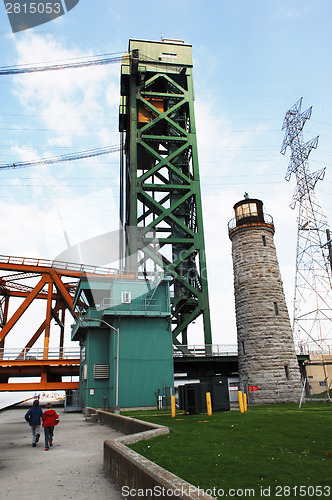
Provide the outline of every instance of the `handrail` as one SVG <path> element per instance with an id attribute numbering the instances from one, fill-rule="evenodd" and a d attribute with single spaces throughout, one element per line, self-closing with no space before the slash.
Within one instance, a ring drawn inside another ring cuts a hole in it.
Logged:
<path id="1" fill-rule="evenodd" d="M 206 345 L 202 344 L 203 345 L 183 345 L 183 351 L 181 350 L 181 346 L 173 346 L 173 355 L 175 358 L 180 357 L 192 357 L 190 356 L 199 357 L 234 356 L 238 356 L 238 348 L 236 344 L 210 344 Z M 332 355 L 332 343 L 328 343 L 325 343 L 320 349 L 317 345 L 313 345 L 300 343 L 295 346 L 296 355 Z M 329 342 L 332 340 L 328 339 Z"/>
<path id="2" fill-rule="evenodd" d="M 0 348 L 0 360 L 30 360 L 73 359 L 80 359 L 80 347 L 51 348 L 47 349 L 42 347 L 36 348 L 6 348 Z"/>
<path id="3" fill-rule="evenodd" d="M 1 264 L 11 265 L 22 265 L 36 267 L 48 268 L 60 271 L 74 272 L 81 275 L 95 275 L 112 277 L 116 279 L 129 279 L 131 280 L 141 278 L 146 280 L 146 272 L 144 275 L 141 273 L 134 270 L 127 270 L 120 273 L 119 269 L 99 266 L 84 264 L 37 258 L 29 257 L 25 257 L 0 255 L 0 270 L 1 268 Z M 155 276 L 156 273 L 148 273 L 148 276 Z M 37 268 L 35 272 L 39 272 Z"/>
<path id="4" fill-rule="evenodd" d="M 241 227 L 241 223 L 237 223 L 243 219 L 248 218 L 248 224 L 260 224 L 264 223 L 270 225 L 274 227 L 274 223 L 273 218 L 271 215 L 264 213 L 263 216 L 263 220 L 258 219 L 253 216 L 249 216 L 247 217 L 245 216 L 232 218 L 228 223 L 228 231 L 230 232 L 233 230 L 237 227 Z"/>
<path id="5" fill-rule="evenodd" d="M 112 268 L 74 263 L 70 263 L 61 261 L 35 258 L 28 257 L 24 257 L 10 256 L 0 255 L 0 263 L 7 264 L 20 265 L 24 265 L 37 267 L 52 268 L 62 270 L 72 271 L 77 272 L 82 274 L 86 273 L 107 275 L 110 274 L 115 275 L 119 275 L 119 270 Z"/>
<path id="6" fill-rule="evenodd" d="M 325 339 L 324 344 L 320 345 L 316 343 L 307 343 L 299 342 L 296 346 L 296 354 L 301 355 L 332 355 L 332 344 L 331 339 Z"/>
<path id="7" fill-rule="evenodd" d="M 182 352 L 181 347 L 173 346 L 173 355 L 175 358 L 180 357 L 192 357 L 190 356 L 198 357 L 233 356 L 237 356 L 238 352 L 237 345 L 233 344 L 228 345 L 214 344 L 210 344 L 208 345 L 183 345 L 184 349 Z"/>
<path id="8" fill-rule="evenodd" d="M 152 299 L 146 298 L 136 302 L 131 302 L 127 304 L 122 303 L 118 297 L 103 297 L 101 304 L 96 309 L 101 310 L 111 309 L 114 311 L 127 312 L 125 311 L 136 312 L 145 312 L 161 311 L 161 303 L 160 299 Z"/>
<path id="9" fill-rule="evenodd" d="M 73 359 L 80 359 L 80 347 L 51 348 L 47 349 L 42 347 L 34 348 L 6 348 L 0 348 L 0 361 L 7 360 L 22 360 Z M 199 357 L 238 356 L 237 344 L 229 344 L 189 345 L 183 345 L 184 353 L 179 346 L 173 346 L 173 354 L 174 358 Z M 332 355 L 332 345 L 326 345 L 323 350 L 319 351 L 317 347 L 306 345 L 304 349 L 303 343 L 296 346 L 296 355 L 323 354 L 327 354 Z"/>

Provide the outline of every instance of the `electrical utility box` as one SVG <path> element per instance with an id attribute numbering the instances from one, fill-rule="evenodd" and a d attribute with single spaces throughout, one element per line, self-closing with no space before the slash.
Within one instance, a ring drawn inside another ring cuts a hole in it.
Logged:
<path id="1" fill-rule="evenodd" d="M 179 393 L 179 408 L 189 413 L 207 413 L 206 393 L 209 392 L 211 395 L 212 411 L 230 411 L 230 403 L 227 377 L 211 377 L 213 378 L 202 379 L 200 383 L 189 383 L 178 387 Z"/>
<path id="2" fill-rule="evenodd" d="M 80 341 L 81 353 L 80 376 L 80 401 L 83 407 L 115 409 L 117 405 L 121 408 L 146 407 L 157 406 L 158 395 L 163 393 L 167 388 L 174 387 L 174 378 L 171 321 L 169 282 L 167 278 L 150 280 L 137 278 L 131 275 L 106 278 L 82 277 L 73 303 L 78 311 L 88 304 L 90 309 L 72 327 L 72 340 Z"/>

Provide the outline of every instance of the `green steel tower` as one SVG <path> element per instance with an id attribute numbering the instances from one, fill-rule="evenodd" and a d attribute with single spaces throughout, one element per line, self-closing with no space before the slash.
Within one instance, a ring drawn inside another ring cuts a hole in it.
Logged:
<path id="1" fill-rule="evenodd" d="M 185 353 L 188 342 L 187 329 L 194 320 L 202 315 L 204 327 L 204 341 L 207 351 L 212 342 L 206 264 L 195 121 L 191 46 L 178 41 L 166 40 L 159 42 L 129 40 L 129 57 L 124 58 L 121 71 L 121 98 L 119 128 L 122 136 L 123 156 L 121 161 L 120 218 L 125 235 L 119 252 L 127 271 L 152 272 L 163 272 L 171 277 L 172 326 L 173 344 Z"/>

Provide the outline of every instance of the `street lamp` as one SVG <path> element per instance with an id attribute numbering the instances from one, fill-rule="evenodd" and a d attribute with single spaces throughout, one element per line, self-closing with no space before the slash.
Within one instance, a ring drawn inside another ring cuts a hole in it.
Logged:
<path id="1" fill-rule="evenodd" d="M 82 318 L 81 322 L 96 322 L 103 323 L 113 330 L 117 332 L 117 343 L 116 364 L 116 387 L 115 404 L 114 413 L 116 414 L 120 414 L 119 407 L 119 327 L 117 328 L 114 327 L 103 319 L 86 318 Z"/>

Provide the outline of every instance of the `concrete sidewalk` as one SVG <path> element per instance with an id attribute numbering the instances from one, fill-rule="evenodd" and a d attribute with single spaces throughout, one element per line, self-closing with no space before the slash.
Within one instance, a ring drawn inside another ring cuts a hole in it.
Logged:
<path id="1" fill-rule="evenodd" d="M 85 416 L 81 413 L 64 413 L 63 408 L 54 406 L 54 408 L 60 416 L 60 424 L 55 428 L 53 448 L 46 452 L 44 445 L 44 434 L 42 430 L 39 442 L 35 448 L 32 447 L 31 432 L 29 426 L 23 417 L 31 405 L 21 405 L 14 409 L 7 410 L 0 413 L 0 499 L 16 500 L 20 498 L 37 498 L 41 500 L 53 500 L 61 498 L 83 500 L 93 499 L 104 500 L 118 500 L 122 499 L 120 488 L 106 476 L 103 470 L 103 443 L 105 439 L 113 439 L 122 435 L 108 427 L 85 421 Z"/>

